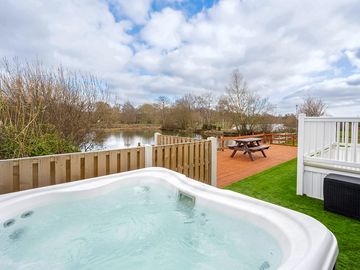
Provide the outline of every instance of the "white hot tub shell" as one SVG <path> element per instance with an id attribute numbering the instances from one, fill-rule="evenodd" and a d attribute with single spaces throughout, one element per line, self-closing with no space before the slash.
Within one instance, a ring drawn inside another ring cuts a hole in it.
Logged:
<path id="1" fill-rule="evenodd" d="M 316 220 L 306 215 L 234 192 L 213 187 L 188 178 L 183 175 L 164 168 L 148 168 L 138 170 L 52 186 L 13 193 L 0 196 L 0 222 L 3 222 L 31 207 L 37 207 L 62 197 L 81 196 L 91 196 L 114 189 L 133 181 L 144 184 L 148 181 L 158 181 L 171 186 L 196 198 L 197 202 L 205 204 L 213 208 L 217 208 L 233 216 L 245 219 L 269 233 L 277 240 L 282 252 L 282 260 L 279 269 L 330 270 L 334 268 L 338 252 L 338 245 L 335 237 L 325 226 Z"/>

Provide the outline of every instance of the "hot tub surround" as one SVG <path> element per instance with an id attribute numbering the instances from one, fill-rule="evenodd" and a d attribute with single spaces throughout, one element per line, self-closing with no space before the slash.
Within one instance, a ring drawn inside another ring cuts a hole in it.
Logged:
<path id="1" fill-rule="evenodd" d="M 67 200 L 74 196 L 88 198 L 108 192 L 118 187 L 128 185 L 135 182 L 140 185 L 153 182 L 161 183 L 168 185 L 181 192 L 195 198 L 197 204 L 217 209 L 229 216 L 246 220 L 270 234 L 277 242 L 281 248 L 282 256 L 281 264 L 277 269 L 333 269 L 338 252 L 337 242 L 332 233 L 324 226 L 313 218 L 297 212 L 230 191 L 219 189 L 190 179 L 178 173 L 162 168 L 149 168 L 139 170 L 70 183 L 24 191 L 0 196 L 0 223 L 16 218 L 20 218 L 25 213 L 35 213 L 33 217 L 28 216 L 29 220 L 36 217 L 36 212 L 28 212 L 38 207 L 57 200 Z"/>

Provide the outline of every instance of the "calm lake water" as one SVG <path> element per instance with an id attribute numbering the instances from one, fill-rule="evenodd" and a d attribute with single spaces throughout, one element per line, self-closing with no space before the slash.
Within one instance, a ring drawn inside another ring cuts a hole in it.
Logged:
<path id="1" fill-rule="evenodd" d="M 115 149 L 129 147 L 137 146 L 138 143 L 142 144 L 154 144 L 154 134 L 157 132 L 168 135 L 184 136 L 189 137 L 201 138 L 201 135 L 193 133 L 191 134 L 187 134 L 167 131 L 145 130 L 119 130 L 115 131 L 98 131 L 93 133 L 94 141 L 92 150 L 98 150 Z"/>

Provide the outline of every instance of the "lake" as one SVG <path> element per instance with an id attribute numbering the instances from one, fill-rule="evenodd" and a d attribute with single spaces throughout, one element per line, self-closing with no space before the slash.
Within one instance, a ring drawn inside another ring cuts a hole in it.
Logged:
<path id="1" fill-rule="evenodd" d="M 170 131 L 143 130 L 117 130 L 115 131 L 97 131 L 92 133 L 91 136 L 93 139 L 93 141 L 91 150 L 99 150 L 114 149 L 137 146 L 139 142 L 141 145 L 148 144 L 154 144 L 154 134 L 157 132 L 167 135 L 182 136 L 187 137 L 202 138 L 201 134 L 189 133 L 181 133 Z M 85 147 L 81 150 L 85 151 Z M 89 145 L 86 146 L 88 149 Z"/>

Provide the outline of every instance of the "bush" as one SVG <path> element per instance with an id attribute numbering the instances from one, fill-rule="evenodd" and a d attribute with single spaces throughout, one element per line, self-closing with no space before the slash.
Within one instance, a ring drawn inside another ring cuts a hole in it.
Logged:
<path id="1" fill-rule="evenodd" d="M 9 61 L 5 59 L 0 65 L 0 126 L 3 144 L 1 146 L 7 148 L 1 148 L 2 156 L 14 156 L 14 152 L 19 157 L 32 155 L 36 153 L 58 153 L 60 148 L 66 151 L 74 146 L 80 147 L 89 143 L 86 136 L 91 130 L 92 125 L 96 124 L 97 117 L 95 113 L 96 103 L 107 91 L 107 85 L 90 74 L 77 73 L 61 68 L 49 68 L 37 62 L 28 62 Z M 3 132 L 9 137 L 4 137 Z M 50 142 L 44 142 L 47 138 Z M 15 142 L 10 140 L 15 138 Z"/>
<path id="2" fill-rule="evenodd" d="M 39 138 L 30 138 L 30 140 L 28 146 L 28 150 L 29 156 L 37 156 L 53 154 L 69 153 L 74 152 L 78 152 L 80 151 L 79 147 L 77 147 L 73 145 L 69 142 L 61 138 L 55 133 L 52 134 L 46 134 Z"/>
<path id="3" fill-rule="evenodd" d="M 80 151 L 79 147 L 74 146 L 74 144 L 61 138 L 55 130 L 50 130 L 49 133 L 42 134 L 28 133 L 22 133 L 12 127 L 6 126 L 0 126 L 0 159 L 4 159 L 24 157 L 39 156 L 44 155 L 65 153 L 76 152 Z"/>

